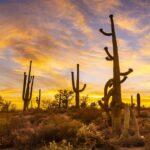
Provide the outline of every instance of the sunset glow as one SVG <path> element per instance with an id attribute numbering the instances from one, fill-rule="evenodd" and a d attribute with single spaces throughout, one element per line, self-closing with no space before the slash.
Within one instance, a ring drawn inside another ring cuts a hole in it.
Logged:
<path id="1" fill-rule="evenodd" d="M 122 93 L 123 101 L 129 102 L 131 94 L 135 97 L 137 93 L 141 93 L 142 105 L 150 106 L 150 31 L 150 12 L 149 14 L 150 4 L 149 0 L 136 0 L 132 1 L 114 0 L 0 0 L 0 72 L 0 95 L 18 105 L 18 108 L 22 107 L 22 99 L 21 99 L 23 79 L 23 72 L 28 71 L 29 61 L 33 60 L 32 75 L 35 75 L 35 81 L 32 100 L 34 101 L 39 89 L 42 89 L 42 99 L 53 99 L 54 94 L 60 89 L 71 89 L 71 71 L 76 71 L 76 64 L 80 63 L 80 77 L 81 84 L 87 83 L 87 89 L 81 94 L 91 96 L 91 100 L 97 102 L 103 95 L 103 91 L 106 81 L 112 77 L 112 63 L 105 60 L 106 55 L 103 49 L 107 45 L 111 51 L 112 48 L 111 38 L 105 37 L 99 33 L 99 28 L 103 28 L 107 31 L 110 31 L 109 14 L 114 14 L 114 21 L 116 26 L 116 30 L 119 49 L 120 63 L 121 71 L 125 71 L 129 68 L 133 68 L 134 72 L 130 75 L 127 80 L 122 86 Z"/>

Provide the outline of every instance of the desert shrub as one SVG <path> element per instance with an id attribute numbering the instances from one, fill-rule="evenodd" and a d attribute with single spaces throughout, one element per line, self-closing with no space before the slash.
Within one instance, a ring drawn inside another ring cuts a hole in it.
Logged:
<path id="1" fill-rule="evenodd" d="M 6 120 L 0 120 L 0 148 L 6 148 L 12 145 L 12 136 L 10 134 L 10 125 L 8 121 Z"/>
<path id="2" fill-rule="evenodd" d="M 78 130 L 77 135 L 78 143 L 79 147 L 81 144 L 83 148 L 88 149 L 105 149 L 110 150 L 111 148 L 111 150 L 115 149 L 114 147 L 109 144 L 111 143 L 106 142 L 104 139 L 104 137 L 103 132 L 98 130 L 98 126 L 96 126 L 96 125 L 92 123 L 88 125 L 84 125 Z"/>
<path id="3" fill-rule="evenodd" d="M 144 140 L 145 139 L 134 137 L 136 136 L 132 136 L 130 137 L 129 137 L 120 141 L 119 144 L 124 147 L 140 147 L 145 145 Z"/>
<path id="4" fill-rule="evenodd" d="M 15 105 L 11 103 L 13 102 L 9 101 L 4 100 L 4 99 L 1 95 L 0 97 L 0 111 L 3 112 L 7 112 L 11 110 L 14 106 Z"/>
<path id="5" fill-rule="evenodd" d="M 68 116 L 62 115 L 53 115 L 55 116 L 51 116 L 48 121 L 44 122 L 44 125 L 39 128 L 38 135 L 43 141 L 49 141 L 51 140 L 60 141 L 64 139 L 72 140 L 70 139 L 73 138 L 74 138 L 77 132 L 78 128 L 80 128 L 81 124 L 79 121 L 70 119 Z"/>
<path id="6" fill-rule="evenodd" d="M 148 118 L 149 117 L 149 113 L 147 111 L 143 111 L 140 113 L 140 117 L 143 118 Z"/>
<path id="7" fill-rule="evenodd" d="M 50 142 L 49 145 L 43 147 L 38 150 L 73 150 L 73 146 L 68 142 L 65 140 L 61 141 L 63 142 L 57 143 L 54 141 Z"/>
<path id="8" fill-rule="evenodd" d="M 74 112 L 69 114 L 69 116 L 70 114 L 72 118 L 80 120 L 84 123 L 88 124 L 92 122 L 96 121 L 96 120 L 101 118 L 101 113 L 99 109 L 95 108 L 86 108 L 84 109 L 80 109 Z"/>
<path id="9" fill-rule="evenodd" d="M 11 122 L 11 134 L 13 137 L 13 143 L 15 147 L 23 147 L 28 149 L 30 147 L 34 147 L 38 144 L 42 143 L 46 143 L 54 140 L 57 142 L 61 141 L 64 139 L 68 139 L 66 140 L 70 141 L 75 137 L 78 130 L 81 126 L 82 125 L 80 121 L 74 120 L 65 115 L 57 114 L 56 115 L 52 114 L 48 116 L 49 115 L 43 114 L 35 114 L 37 115 L 26 115 L 24 116 L 22 115 L 14 117 Z M 17 121 L 17 125 L 16 123 Z"/>
<path id="10" fill-rule="evenodd" d="M 102 133 L 97 130 L 97 126 L 94 124 L 92 123 L 88 125 L 84 125 L 84 123 L 80 129 L 79 129 L 77 133 L 77 137 L 80 139 L 81 138 L 82 140 L 82 138 L 86 140 L 87 139 L 93 137 L 98 137 L 103 138 Z"/>

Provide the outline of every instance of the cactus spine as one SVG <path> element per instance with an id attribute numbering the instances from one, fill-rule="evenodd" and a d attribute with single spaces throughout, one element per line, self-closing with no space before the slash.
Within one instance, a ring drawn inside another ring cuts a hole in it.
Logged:
<path id="1" fill-rule="evenodd" d="M 39 94 L 37 98 L 36 97 L 37 106 L 38 104 L 38 109 L 40 109 L 41 97 L 41 89 L 39 89 Z"/>
<path id="2" fill-rule="evenodd" d="M 76 108 L 79 108 L 79 104 L 80 106 L 79 101 L 79 93 L 85 90 L 86 86 L 86 85 L 85 83 L 82 89 L 80 89 L 79 84 L 79 64 L 77 64 L 77 74 L 76 83 L 76 87 L 75 85 L 74 72 L 71 72 L 72 81 L 72 85 L 73 91 L 74 91 L 76 96 L 75 95 L 76 104 Z"/>
<path id="3" fill-rule="evenodd" d="M 140 112 L 141 106 L 140 107 L 141 103 L 141 100 L 140 95 L 141 94 L 137 93 L 137 108 L 138 116 L 140 116 Z"/>
<path id="4" fill-rule="evenodd" d="M 22 98 L 24 102 L 23 110 L 26 111 L 28 109 L 29 103 L 32 97 L 33 86 L 34 80 L 34 76 L 31 76 L 31 72 L 32 62 L 31 60 L 30 63 L 28 75 L 27 76 L 26 72 L 24 72 L 24 76 L 23 87 Z"/>
<path id="5" fill-rule="evenodd" d="M 121 89 L 121 83 L 122 83 L 127 79 L 127 75 L 133 71 L 134 70 L 130 69 L 126 72 L 122 73 L 120 71 L 119 61 L 118 48 L 117 43 L 115 30 L 113 18 L 113 15 L 110 15 L 111 29 L 111 33 L 107 33 L 102 30 L 104 29 L 100 29 L 100 32 L 106 36 L 110 36 L 112 37 L 113 51 L 113 55 L 109 52 L 108 47 L 105 47 L 104 49 L 107 55 L 106 60 L 111 61 L 113 61 L 113 78 L 109 80 L 108 81 L 105 86 L 104 91 L 104 97 L 102 100 L 104 101 L 103 106 L 108 109 L 108 103 L 111 96 L 112 96 L 112 101 L 110 105 L 111 106 L 112 116 L 112 125 L 114 133 L 119 134 L 120 134 L 121 130 L 121 110 L 122 106 Z M 121 80 L 121 76 L 123 76 L 123 77 Z"/>

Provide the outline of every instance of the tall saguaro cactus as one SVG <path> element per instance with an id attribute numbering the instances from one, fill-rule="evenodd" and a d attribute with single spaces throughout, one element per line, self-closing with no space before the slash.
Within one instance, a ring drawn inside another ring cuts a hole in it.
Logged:
<path id="1" fill-rule="evenodd" d="M 39 89 L 39 94 L 37 98 L 36 97 L 37 106 L 38 104 L 38 109 L 40 109 L 41 97 L 41 89 Z"/>
<path id="2" fill-rule="evenodd" d="M 110 15 L 111 28 L 111 32 L 109 33 L 104 32 L 103 29 L 100 29 L 100 32 L 106 36 L 108 36 L 112 37 L 113 50 L 113 54 L 110 53 L 107 46 L 104 49 L 105 51 L 108 56 L 106 58 L 107 61 L 112 61 L 113 63 L 113 78 L 107 81 L 107 82 L 104 89 L 104 98 L 102 99 L 104 102 L 103 104 L 100 100 L 101 106 L 102 104 L 107 111 L 108 111 L 109 108 L 108 107 L 110 97 L 112 97 L 112 100 L 110 106 L 112 121 L 112 125 L 114 133 L 119 134 L 120 134 L 121 128 L 121 110 L 122 106 L 121 89 L 121 83 L 122 83 L 127 79 L 127 75 L 133 71 L 134 70 L 130 69 L 126 72 L 123 73 L 121 72 L 120 71 L 119 59 L 117 42 L 116 37 L 115 28 L 114 26 L 113 15 Z M 123 77 L 122 79 L 120 78 Z"/>
<path id="3" fill-rule="evenodd" d="M 29 103 L 32 97 L 32 93 L 34 80 L 34 76 L 31 76 L 31 72 L 32 62 L 31 60 L 30 63 L 28 75 L 27 76 L 26 72 L 24 72 L 24 76 L 23 87 L 22 98 L 24 102 L 23 110 L 26 111 L 28 109 Z"/>
<path id="4" fill-rule="evenodd" d="M 76 104 L 76 108 L 79 108 L 80 103 L 79 105 L 80 102 L 79 93 L 85 90 L 86 86 L 86 85 L 85 83 L 82 89 L 80 89 L 79 82 L 79 64 L 77 64 L 77 74 L 76 83 L 76 87 L 75 85 L 74 72 L 71 72 L 72 81 L 72 85 L 73 91 L 74 91 L 76 96 L 75 95 Z"/>

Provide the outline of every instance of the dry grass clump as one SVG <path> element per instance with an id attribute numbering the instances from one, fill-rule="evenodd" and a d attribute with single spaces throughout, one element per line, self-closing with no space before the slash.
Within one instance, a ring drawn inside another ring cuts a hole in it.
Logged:
<path id="1" fill-rule="evenodd" d="M 6 145 L 6 142 L 1 144 L 1 146 L 6 147 L 10 145 L 10 144 L 18 148 L 24 147 L 22 148 L 34 147 L 37 145 L 55 140 L 57 142 L 62 141 L 60 140 L 66 139 L 70 141 L 76 136 L 77 130 L 83 125 L 79 122 L 81 121 L 74 120 L 69 117 L 65 115 L 58 114 L 56 115 L 52 115 L 40 114 L 36 116 L 31 115 L 27 114 L 29 115 L 20 115 L 16 116 L 12 119 L 8 125 L 6 124 L 3 126 L 7 129 L 5 131 L 3 128 L 1 137 L 4 138 L 5 136 L 10 138 L 9 144 Z"/>
<path id="2" fill-rule="evenodd" d="M 98 126 L 92 123 L 88 125 L 84 125 L 78 130 L 77 134 L 77 138 L 78 144 L 79 145 L 83 148 L 88 149 L 100 149 L 115 150 L 116 148 L 114 146 L 110 145 L 110 143 L 106 141 L 105 141 L 104 137 L 104 133 L 102 131 L 98 130 Z"/>
<path id="3" fill-rule="evenodd" d="M 12 138 L 10 134 L 9 121 L 2 119 L 0 121 L 0 148 L 3 148 L 8 147 L 12 145 Z"/>
<path id="4" fill-rule="evenodd" d="M 78 111 L 74 111 L 68 114 L 74 119 L 76 119 L 82 121 L 83 123 L 90 124 L 92 122 L 98 122 L 96 121 L 100 122 L 102 118 L 102 115 L 100 110 L 96 108 L 92 108 L 91 107 L 87 108 L 79 109 Z"/>
<path id="5" fill-rule="evenodd" d="M 140 116 L 142 118 L 146 118 L 150 117 L 150 113 L 147 111 L 141 111 Z"/>
<path id="6" fill-rule="evenodd" d="M 56 143 L 55 141 L 50 142 L 48 145 L 43 147 L 37 150 L 73 150 L 74 149 L 72 145 L 68 142 L 66 140 L 62 140 L 60 143 Z"/>
<path id="7" fill-rule="evenodd" d="M 124 147 L 143 147 L 145 144 L 144 139 L 132 136 L 130 137 L 129 137 L 119 142 L 120 145 Z"/>
<path id="8" fill-rule="evenodd" d="M 38 133 L 39 138 L 40 136 L 40 140 L 42 139 L 44 141 L 50 141 L 54 140 L 58 142 L 59 141 L 63 140 L 64 139 L 68 139 L 69 141 L 76 136 L 77 131 L 81 126 L 82 125 L 79 121 L 71 119 L 68 116 L 64 115 L 54 115 L 56 116 L 52 116 L 47 120 L 45 120 L 44 125 L 39 126 Z"/>

